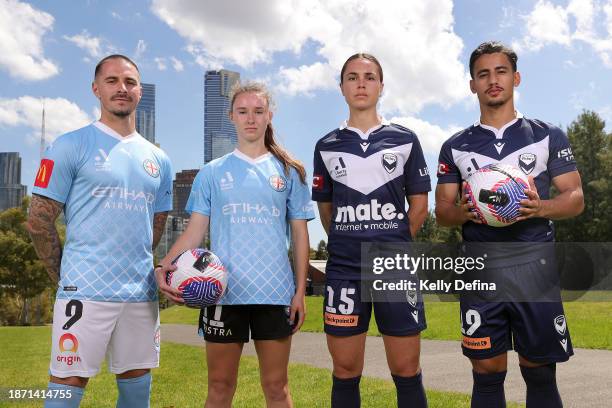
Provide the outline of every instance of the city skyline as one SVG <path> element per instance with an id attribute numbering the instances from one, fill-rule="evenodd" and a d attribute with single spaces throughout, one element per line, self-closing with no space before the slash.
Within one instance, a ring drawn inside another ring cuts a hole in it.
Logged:
<path id="1" fill-rule="evenodd" d="M 234 126 L 228 116 L 230 102 L 229 97 L 230 92 L 234 84 L 240 81 L 240 73 L 224 69 L 220 70 L 210 70 L 205 72 L 204 80 L 204 163 L 207 163 L 232 151 L 237 141 L 237 134 Z"/>
<path id="2" fill-rule="evenodd" d="M 143 82 L 141 83 L 142 89 L 142 97 L 136 109 L 136 129 L 139 134 L 149 141 L 154 144 L 156 143 L 155 130 L 155 125 L 156 115 L 155 111 L 156 97 L 156 89 L 155 84 Z"/>
<path id="3" fill-rule="evenodd" d="M 360 50 L 376 55 L 383 65 L 385 86 L 380 103 L 380 111 L 386 118 L 416 131 L 432 174 L 442 141 L 479 119 L 478 103 L 469 90 L 468 60 L 471 51 L 484 40 L 498 39 L 516 48 L 522 80 L 516 95 L 516 108 L 527 117 L 541 119 L 565 128 L 585 109 L 595 110 L 608 124 L 608 132 L 612 121 L 612 42 L 612 0 L 559 0 L 433 1 L 388 0 L 366 3 L 348 0 L 341 5 L 315 0 L 308 2 L 272 0 L 264 6 L 234 0 L 190 2 L 160 0 L 133 3 L 111 0 L 107 2 L 35 1 L 2 0 L 0 34 L 0 75 L 3 85 L 0 95 L 0 150 L 20 152 L 22 160 L 22 182 L 31 189 L 39 162 L 42 105 L 45 105 L 47 141 L 99 118 L 99 103 L 90 90 L 95 63 L 106 55 L 118 52 L 133 58 L 139 66 L 142 82 L 156 84 L 156 140 L 173 161 L 173 172 L 203 166 L 203 95 L 205 71 L 225 69 L 240 73 L 242 79 L 263 81 L 271 88 L 276 104 L 273 123 L 279 142 L 307 167 L 308 174 L 312 176 L 312 155 L 316 141 L 347 119 L 347 108 L 338 88 L 340 68 L 348 56 Z M 309 223 L 312 247 L 325 235 L 318 220 Z"/>
<path id="4" fill-rule="evenodd" d="M 18 152 L 0 152 L 0 211 L 3 211 L 9 208 L 19 207 L 24 196 L 27 195 L 27 186 L 21 184 L 21 169 L 22 161 Z"/>

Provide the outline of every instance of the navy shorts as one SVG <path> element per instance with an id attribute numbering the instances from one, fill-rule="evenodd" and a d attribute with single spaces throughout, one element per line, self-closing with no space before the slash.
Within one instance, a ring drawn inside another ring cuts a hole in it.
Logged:
<path id="1" fill-rule="evenodd" d="M 248 342 L 250 337 L 254 340 L 273 340 L 287 337 L 292 334 L 292 328 L 289 321 L 289 307 L 280 305 L 216 305 L 201 309 L 199 321 L 199 332 L 206 341 L 218 343 L 234 343 L 239 342 L 244 343 Z"/>
<path id="2" fill-rule="evenodd" d="M 549 301 L 485 301 L 476 297 L 460 296 L 460 312 L 463 354 L 472 359 L 488 359 L 513 349 L 523 357 L 535 363 L 550 363 L 567 361 L 573 352 L 569 331 L 558 289 L 557 294 Z M 543 271 L 543 267 L 537 260 L 523 265 L 500 268 L 491 272 L 503 274 L 505 280 L 512 279 L 515 287 L 518 287 L 526 282 L 533 286 L 534 282 L 538 283 L 537 275 Z M 545 289 L 545 284 L 540 280 L 541 289 Z M 550 280 L 549 274 L 544 279 Z"/>
<path id="3" fill-rule="evenodd" d="M 392 336 L 405 336 L 417 334 L 426 329 L 426 322 L 424 308 L 421 295 L 415 292 L 407 292 L 404 301 L 381 302 L 363 301 L 361 292 L 362 288 L 361 280 L 345 280 L 327 279 L 323 306 L 324 322 L 324 329 L 327 334 L 338 336 L 350 336 L 367 332 L 373 308 L 378 329 L 381 334 Z"/>

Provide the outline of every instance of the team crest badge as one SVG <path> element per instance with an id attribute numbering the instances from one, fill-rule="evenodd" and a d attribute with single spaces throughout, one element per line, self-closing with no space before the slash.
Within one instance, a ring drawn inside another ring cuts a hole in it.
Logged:
<path id="1" fill-rule="evenodd" d="M 285 178 L 279 175 L 274 175 L 269 178 L 269 183 L 270 185 L 275 191 L 280 192 L 284 191 L 286 189 L 287 183 Z"/>
<path id="2" fill-rule="evenodd" d="M 531 153 L 524 153 L 520 155 L 519 154 L 518 163 L 520 168 L 525 174 L 529 174 L 534 170 L 536 162 L 536 155 Z"/>
<path id="3" fill-rule="evenodd" d="M 397 157 L 395 154 L 391 153 L 384 153 L 382 157 L 382 164 L 385 169 L 388 173 L 391 173 L 396 169 L 397 165 Z"/>
<path id="4" fill-rule="evenodd" d="M 158 166 L 153 160 L 149 159 L 145 159 L 143 162 L 143 167 L 146 172 L 152 177 L 155 178 L 159 177 L 159 168 Z"/>
<path id="5" fill-rule="evenodd" d="M 560 335 L 564 336 L 566 332 L 567 327 L 565 317 L 564 315 L 558 315 L 554 320 L 554 325 L 556 330 Z"/>

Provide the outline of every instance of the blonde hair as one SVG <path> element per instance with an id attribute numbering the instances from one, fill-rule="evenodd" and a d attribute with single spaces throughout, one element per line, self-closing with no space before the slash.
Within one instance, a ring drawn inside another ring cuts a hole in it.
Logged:
<path id="1" fill-rule="evenodd" d="M 271 123 L 269 123 L 265 131 L 264 140 L 264 145 L 270 153 L 282 163 L 286 176 L 289 176 L 290 167 L 293 167 L 298 173 L 302 183 L 306 185 L 306 172 L 302 163 L 294 158 L 283 148 L 276 142 L 274 135 L 274 131 Z M 230 92 L 230 113 L 233 109 L 234 103 L 237 96 L 244 93 L 253 93 L 265 98 L 268 105 L 268 110 L 273 110 L 274 102 L 270 93 L 267 88 L 263 83 L 253 82 L 249 82 L 244 84 L 236 83 L 232 88 Z"/>

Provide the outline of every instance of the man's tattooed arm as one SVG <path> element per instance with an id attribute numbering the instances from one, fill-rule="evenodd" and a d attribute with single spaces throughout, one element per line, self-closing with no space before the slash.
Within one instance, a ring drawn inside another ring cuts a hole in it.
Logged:
<path id="1" fill-rule="evenodd" d="M 25 226 L 29 233 L 38 256 L 44 264 L 50 277 L 53 282 L 58 283 L 60 276 L 60 267 L 62 252 L 61 242 L 55 225 L 55 221 L 63 209 L 64 205 L 57 201 L 39 195 L 33 194 L 30 206 L 28 220 Z"/>
<path id="2" fill-rule="evenodd" d="M 153 226 L 153 238 L 152 249 L 155 250 L 163 234 L 165 228 L 168 212 L 158 212 L 160 213 L 155 213 L 154 217 Z"/>

